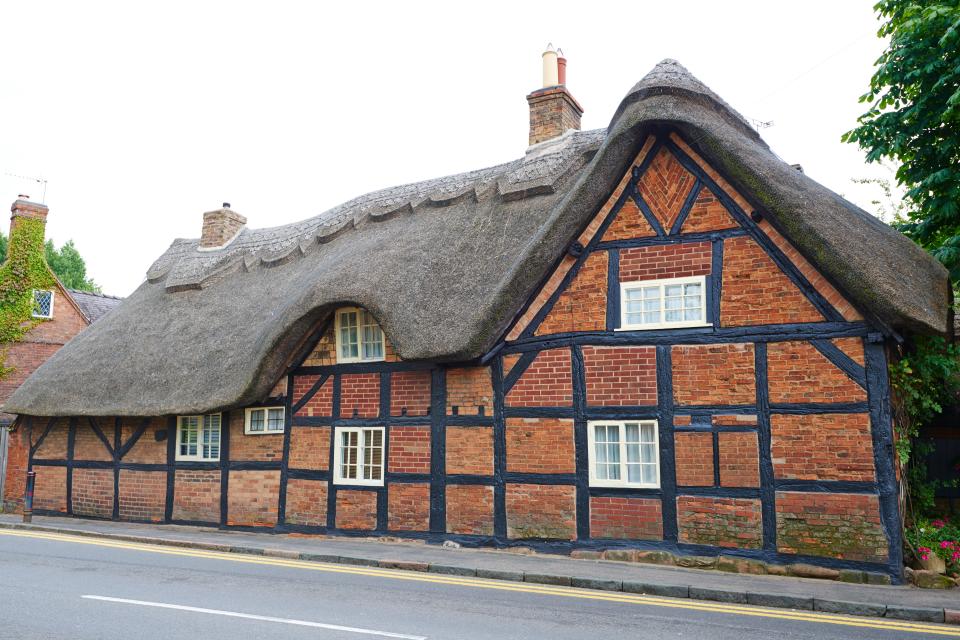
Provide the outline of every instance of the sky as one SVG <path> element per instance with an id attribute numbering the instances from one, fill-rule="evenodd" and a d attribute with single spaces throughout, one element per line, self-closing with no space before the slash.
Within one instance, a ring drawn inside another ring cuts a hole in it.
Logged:
<path id="1" fill-rule="evenodd" d="M 525 95 L 541 85 L 541 54 L 548 42 L 562 48 L 568 60 L 567 86 L 584 108 L 583 129 L 605 128 L 628 89 L 663 58 L 675 58 L 756 126 L 774 151 L 787 162 L 801 164 L 808 175 L 870 211 L 880 192 L 876 186 L 854 184 L 854 178 L 893 178 L 888 168 L 865 164 L 862 151 L 839 140 L 865 109 L 857 98 L 867 90 L 874 63 L 884 48 L 870 0 L 783 2 L 516 2 L 263 2 L 48 2 L 0 3 L 0 205 L 25 194 L 50 206 L 46 235 L 59 245 L 72 238 L 87 262 L 88 274 L 109 294 L 128 296 L 175 237 L 199 237 L 203 213 L 228 202 L 255 227 L 274 226 L 310 217 L 354 197 L 376 189 L 488 166 L 521 157 L 527 146 L 528 112 Z"/>

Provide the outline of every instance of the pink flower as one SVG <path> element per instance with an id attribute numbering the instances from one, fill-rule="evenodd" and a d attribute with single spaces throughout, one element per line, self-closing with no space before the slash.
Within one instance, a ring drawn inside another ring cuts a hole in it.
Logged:
<path id="1" fill-rule="evenodd" d="M 932 520 L 931 525 L 936 528 L 939 529 L 945 526 L 946 522 L 942 519 L 937 519 L 933 521 Z"/>
<path id="2" fill-rule="evenodd" d="M 960 560 L 960 551 L 955 551 L 952 555 L 952 560 L 956 562 Z"/>
<path id="3" fill-rule="evenodd" d="M 925 561 L 929 559 L 929 558 L 928 554 L 924 553 L 921 554 L 921 559 Z"/>
<path id="4" fill-rule="evenodd" d="M 941 541 L 940 545 L 942 549 L 952 548 L 952 543 L 948 541 Z"/>

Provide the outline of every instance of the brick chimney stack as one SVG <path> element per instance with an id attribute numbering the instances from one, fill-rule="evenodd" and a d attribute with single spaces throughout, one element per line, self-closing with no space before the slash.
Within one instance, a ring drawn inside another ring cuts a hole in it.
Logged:
<path id="1" fill-rule="evenodd" d="M 247 221 L 245 217 L 231 210 L 229 203 L 224 202 L 222 208 L 203 213 L 203 221 L 202 232 L 199 246 L 200 250 L 215 250 L 226 246 L 240 233 L 245 226 Z"/>
<path id="2" fill-rule="evenodd" d="M 11 217 L 10 230 L 11 236 L 19 221 L 23 219 L 34 219 L 38 220 L 45 226 L 49 208 L 45 205 L 29 201 L 29 196 L 21 194 L 11 206 Z"/>
<path id="3" fill-rule="evenodd" d="M 580 130 L 583 109 L 566 88 L 566 58 L 549 44 L 542 56 L 543 62 L 543 87 L 530 93 L 527 97 L 530 113 L 529 145 L 534 145 L 560 136 L 570 129 Z"/>

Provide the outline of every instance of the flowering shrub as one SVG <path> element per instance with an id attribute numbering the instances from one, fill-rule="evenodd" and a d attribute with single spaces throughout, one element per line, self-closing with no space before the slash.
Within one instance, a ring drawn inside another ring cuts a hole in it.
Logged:
<path id="1" fill-rule="evenodd" d="M 905 532 L 907 541 L 914 551 L 919 560 L 927 560 L 932 555 L 937 555 L 945 561 L 949 573 L 960 573 L 960 526 L 951 522 L 946 518 L 939 518 L 931 521 L 925 519 L 919 520 Z"/>

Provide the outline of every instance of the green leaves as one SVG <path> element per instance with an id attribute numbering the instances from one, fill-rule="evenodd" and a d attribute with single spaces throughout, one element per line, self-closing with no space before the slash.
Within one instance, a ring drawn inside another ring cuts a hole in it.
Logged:
<path id="1" fill-rule="evenodd" d="M 58 250 L 50 239 L 43 246 L 44 258 L 52 271 L 66 288 L 100 293 L 100 287 L 91 279 L 87 277 L 85 261 L 79 253 L 71 239 L 64 244 Z M 8 247 L 8 238 L 0 231 L 0 263 L 6 259 Z"/>

